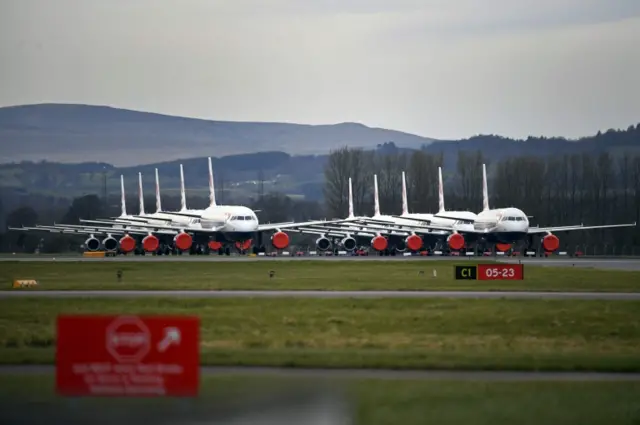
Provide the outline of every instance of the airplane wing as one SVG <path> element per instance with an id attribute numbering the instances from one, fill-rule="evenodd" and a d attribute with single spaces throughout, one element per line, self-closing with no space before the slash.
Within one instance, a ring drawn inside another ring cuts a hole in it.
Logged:
<path id="1" fill-rule="evenodd" d="M 630 227 L 636 227 L 636 222 L 628 224 L 604 225 L 589 226 L 579 225 L 566 226 L 544 227 L 530 227 L 528 230 L 528 234 L 536 234 L 557 232 L 579 230 L 583 230 L 600 229 L 607 228 Z"/>
<path id="2" fill-rule="evenodd" d="M 35 227 L 28 227 L 14 228 L 10 227 L 9 230 L 20 231 L 36 231 L 52 233 L 83 235 L 97 234 L 102 235 L 110 234 L 115 235 L 122 235 L 126 234 L 146 236 L 149 232 L 145 230 L 116 228 L 90 227 L 78 226 L 73 228 L 71 225 L 59 226 L 39 226 Z M 165 233 L 163 232 L 159 234 L 175 235 L 176 232 Z"/>
<path id="3" fill-rule="evenodd" d="M 322 225 L 340 223 L 344 222 L 346 220 L 317 220 L 319 221 L 297 222 L 269 223 L 261 224 L 258 225 L 258 231 L 282 230 L 283 229 L 294 229 L 302 227 L 318 225 Z"/>

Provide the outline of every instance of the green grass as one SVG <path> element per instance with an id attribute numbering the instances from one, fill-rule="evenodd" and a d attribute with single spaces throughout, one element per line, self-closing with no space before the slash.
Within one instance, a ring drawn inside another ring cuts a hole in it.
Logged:
<path id="1" fill-rule="evenodd" d="M 540 291 L 621 291 L 640 292 L 640 271 L 597 270 L 578 268 L 544 267 L 525 264 L 525 278 L 521 281 L 454 281 L 454 261 L 401 261 L 272 261 L 265 259 L 251 262 L 224 262 L 220 261 L 200 262 L 161 261 L 139 262 L 4 262 L 0 263 L 0 284 L 2 289 L 9 290 L 14 279 L 38 279 L 40 290 L 93 289 L 296 289 L 316 290 L 517 290 Z M 124 282 L 117 282 L 116 270 L 123 270 Z M 275 271 L 275 278 L 269 278 L 269 270 Z M 432 277 L 435 269 L 437 277 Z M 464 261 L 459 264 L 470 264 Z"/>
<path id="2" fill-rule="evenodd" d="M 640 301 L 509 300 L 333 299 L 178 299 L 155 298 L 135 299 L 65 299 L 0 299 L 0 361 L 7 363 L 53 363 L 55 344 L 55 317 L 60 313 L 191 314 L 201 317 L 201 359 L 204 364 L 318 367 L 424 368 L 461 369 L 580 370 L 640 371 Z"/>
<path id="3" fill-rule="evenodd" d="M 632 425 L 640 422 L 640 382 L 494 382 L 418 381 L 359 379 L 339 382 L 339 391 L 347 402 L 354 424 L 381 425 L 409 425 L 430 423 L 444 425 L 500 425 L 504 424 L 537 425 L 541 424 L 554 425 Z M 200 397 L 190 401 L 166 399 L 65 399 L 54 396 L 52 376 L 0 376 L 0 392 L 8 410 L 14 408 L 22 419 L 45 414 L 44 409 L 51 406 L 73 418 L 92 416 L 106 418 L 117 414 L 121 423 L 124 418 L 133 418 L 139 412 L 165 417 L 182 412 L 183 417 L 194 412 L 250 412 L 255 404 L 264 394 L 297 389 L 300 383 L 293 380 L 238 377 L 203 377 Z M 25 408 L 23 403 L 39 401 L 37 409 Z"/>

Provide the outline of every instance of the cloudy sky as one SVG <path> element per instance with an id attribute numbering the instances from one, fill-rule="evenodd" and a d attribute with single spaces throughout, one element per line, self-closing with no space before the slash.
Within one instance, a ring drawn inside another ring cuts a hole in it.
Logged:
<path id="1" fill-rule="evenodd" d="M 46 102 L 86 103 L 221 120 L 315 123 L 359 122 L 371 126 L 390 128 L 437 138 L 458 138 L 486 132 L 521 138 L 531 134 L 576 137 L 640 122 L 640 0 L 121 0 L 0 0 L 0 106 Z"/>

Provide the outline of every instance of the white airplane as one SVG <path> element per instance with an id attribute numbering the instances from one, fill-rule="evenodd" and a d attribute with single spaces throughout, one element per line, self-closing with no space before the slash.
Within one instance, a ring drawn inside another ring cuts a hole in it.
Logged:
<path id="1" fill-rule="evenodd" d="M 59 225 L 45 226 L 39 225 L 32 227 L 11 228 L 8 230 L 31 231 L 46 231 L 52 233 L 59 233 L 85 235 L 89 236 L 84 243 L 88 251 L 97 251 L 102 247 L 109 252 L 115 252 L 119 248 L 124 252 L 130 252 L 134 250 L 136 246 L 136 237 L 141 238 L 149 235 L 149 232 L 143 229 L 127 228 L 126 225 L 146 222 L 145 220 L 141 220 L 132 215 L 127 214 L 126 207 L 126 201 L 123 176 L 121 174 L 121 214 L 117 219 L 128 220 L 122 223 L 118 223 L 114 221 L 105 223 L 113 225 L 110 227 L 91 226 L 87 232 L 87 226 L 83 225 Z M 166 235 L 172 235 L 176 232 L 170 232 L 162 231 L 161 234 Z M 101 242 L 95 235 L 105 235 Z M 119 240 L 113 236 L 120 236 Z"/>
<path id="2" fill-rule="evenodd" d="M 353 217 L 353 203 L 351 195 L 351 180 L 349 180 L 349 204 L 350 212 L 349 216 L 344 222 L 328 226 L 335 236 L 342 230 L 360 231 L 362 236 L 369 236 L 368 230 L 377 232 L 370 244 L 376 251 L 384 251 L 387 247 L 390 238 L 391 244 L 396 251 L 402 252 L 406 250 L 417 251 L 423 247 L 423 236 L 434 236 L 438 238 L 446 238 L 451 249 L 461 249 L 464 244 L 464 239 L 457 233 L 457 229 L 471 228 L 473 227 L 460 219 L 475 219 L 476 214 L 469 211 L 446 211 L 444 204 L 443 185 L 441 169 L 439 166 L 439 209 L 438 214 L 447 213 L 449 217 L 445 218 L 439 217 L 435 214 L 415 213 L 409 213 L 405 173 L 402 171 L 402 214 L 398 216 L 380 214 L 377 178 L 374 174 L 374 215 L 370 217 Z M 435 230 L 424 227 L 421 223 L 430 223 L 443 229 Z M 322 242 L 325 246 L 329 246 L 327 237 L 317 240 L 317 247 L 321 249 L 318 242 Z M 353 227 L 357 224 L 357 228 Z"/>
<path id="3" fill-rule="evenodd" d="M 586 226 L 582 224 L 578 225 L 542 227 L 531 227 L 527 215 L 522 210 L 512 207 L 491 209 L 489 205 L 488 189 L 485 164 L 482 165 L 482 177 L 483 209 L 475 219 L 467 219 L 457 216 L 450 216 L 447 212 L 435 214 L 441 218 L 453 219 L 468 224 L 464 228 L 458 225 L 454 226 L 456 232 L 462 238 L 467 237 L 474 240 L 482 240 L 492 244 L 501 245 L 499 250 L 506 250 L 511 244 L 537 236 L 542 236 L 542 246 L 546 252 L 555 252 L 559 247 L 559 239 L 553 232 L 624 227 L 634 227 L 637 223 L 623 224 Z M 440 230 L 445 230 L 441 226 L 425 223 L 425 227 Z M 467 227 L 472 224 L 472 228 Z"/>
<path id="4" fill-rule="evenodd" d="M 215 201 L 212 172 L 210 172 L 211 205 L 203 210 L 187 210 L 183 199 L 181 211 L 177 212 L 161 212 L 172 217 L 181 217 L 183 221 L 173 221 L 167 222 L 152 214 L 135 217 L 149 220 L 145 222 L 134 222 L 127 218 L 123 221 L 93 220 L 89 223 L 85 220 L 83 225 L 72 225 L 38 226 L 29 229 L 21 228 L 10 230 L 42 230 L 78 233 L 93 234 L 100 232 L 115 232 L 121 234 L 133 233 L 146 235 L 142 240 L 142 246 L 146 252 L 156 252 L 161 244 L 157 235 L 172 235 L 174 244 L 179 250 L 186 250 L 191 247 L 195 238 L 209 244 L 210 248 L 214 244 L 222 245 L 235 242 L 239 242 L 243 248 L 247 249 L 252 238 L 257 234 L 260 246 L 263 232 L 274 232 L 271 236 L 271 244 L 277 249 L 286 249 L 289 245 L 290 239 L 284 229 L 294 229 L 301 226 L 310 226 L 341 221 L 339 220 L 331 221 L 323 220 L 298 223 L 293 222 L 260 224 L 254 211 L 246 206 L 232 205 L 217 205 Z M 144 213 L 144 203 L 142 195 L 141 177 L 139 173 L 141 210 Z"/>

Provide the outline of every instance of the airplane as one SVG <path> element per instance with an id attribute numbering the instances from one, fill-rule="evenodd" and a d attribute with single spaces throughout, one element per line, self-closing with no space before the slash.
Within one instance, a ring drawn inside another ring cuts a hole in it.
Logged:
<path id="1" fill-rule="evenodd" d="M 482 210 L 475 219 L 452 216 L 445 212 L 436 214 L 440 218 L 454 219 L 466 223 L 464 228 L 459 225 L 454 226 L 455 232 L 459 235 L 458 239 L 464 246 L 464 239 L 468 238 L 472 240 L 481 241 L 496 245 L 499 250 L 505 251 L 513 244 L 526 240 L 530 247 L 535 236 L 542 236 L 541 243 L 545 252 L 553 252 L 557 250 L 560 244 L 559 239 L 554 232 L 625 227 L 635 227 L 637 223 L 606 225 L 583 226 L 584 224 L 564 226 L 536 227 L 530 226 L 529 216 L 520 209 L 513 207 L 491 209 L 489 205 L 488 189 L 486 171 L 486 165 L 482 164 L 482 182 L 483 204 Z M 447 230 L 441 226 L 434 225 L 425 221 L 424 226 L 436 230 Z"/>
<path id="2" fill-rule="evenodd" d="M 273 247 L 280 250 L 289 247 L 290 237 L 284 230 L 300 227 L 339 222 L 340 220 L 329 221 L 321 220 L 298 223 L 292 222 L 259 224 L 255 211 L 245 206 L 235 205 L 217 205 L 215 201 L 212 173 L 210 173 L 211 205 L 203 210 L 187 210 L 184 201 L 180 212 L 162 212 L 171 216 L 183 217 L 196 220 L 184 220 L 177 223 L 173 221 L 157 224 L 153 218 L 142 215 L 137 217 L 151 220 L 144 222 L 127 222 L 127 217 L 124 222 L 92 220 L 96 224 L 71 225 L 37 226 L 33 228 L 13 228 L 9 230 L 39 230 L 80 233 L 91 235 L 100 232 L 110 232 L 118 234 L 146 234 L 141 243 L 145 252 L 156 252 L 161 244 L 157 235 L 172 235 L 175 247 L 183 252 L 192 247 L 194 241 L 207 243 L 211 247 L 213 242 L 219 243 L 225 250 L 226 255 L 230 253 L 229 245 L 235 242 L 239 243 L 241 249 L 248 249 L 254 235 L 258 236 L 258 247 L 262 249 L 262 236 L 264 232 L 273 232 L 269 240 Z M 144 204 L 142 200 L 140 210 L 144 212 Z M 142 191 L 141 178 L 139 173 L 140 191 Z"/>
<path id="3" fill-rule="evenodd" d="M 380 214 L 377 179 L 377 175 L 374 175 L 374 215 L 370 217 L 353 217 L 353 203 L 351 195 L 351 182 L 349 178 L 349 203 L 350 213 L 348 218 L 343 222 L 329 226 L 334 236 L 339 235 L 341 230 L 348 229 L 353 232 L 357 230 L 362 237 L 368 237 L 372 234 L 367 233 L 367 229 L 377 231 L 376 235 L 372 235 L 371 247 L 380 252 L 386 251 L 389 240 L 393 251 L 404 252 L 407 248 L 412 251 L 419 251 L 423 246 L 423 238 L 434 238 L 439 241 L 445 238 L 451 249 L 460 249 L 464 244 L 464 240 L 461 241 L 456 229 L 472 228 L 472 226 L 458 219 L 474 219 L 476 214 L 469 211 L 445 211 L 441 166 L 438 170 L 439 184 L 439 207 L 438 214 L 447 213 L 449 217 L 445 218 L 438 217 L 437 214 L 410 213 L 408 209 L 408 203 L 405 172 L 402 172 L 402 214 L 398 216 Z M 316 247 L 320 250 L 326 250 L 331 245 L 326 236 L 316 241 Z M 426 222 L 445 228 L 440 230 L 426 229 L 421 225 Z M 346 248 L 345 243 L 340 244 Z"/>

